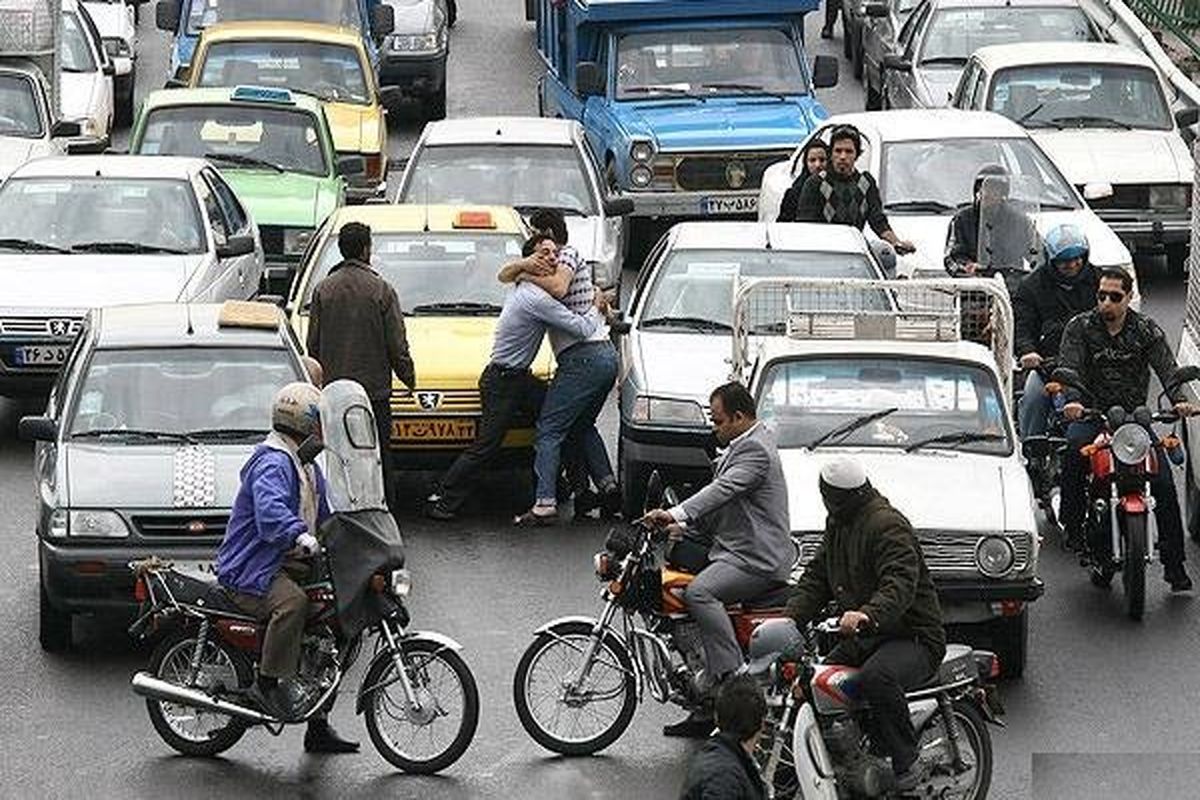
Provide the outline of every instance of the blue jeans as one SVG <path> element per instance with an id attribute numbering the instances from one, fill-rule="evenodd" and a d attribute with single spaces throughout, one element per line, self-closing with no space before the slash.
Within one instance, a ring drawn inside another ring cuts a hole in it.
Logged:
<path id="1" fill-rule="evenodd" d="M 1018 404 L 1018 421 L 1019 435 L 1023 439 L 1029 436 L 1042 435 L 1048 430 L 1050 418 L 1054 411 L 1053 398 L 1046 394 L 1044 381 L 1037 370 L 1030 370 L 1025 383 L 1024 390 Z"/>
<path id="2" fill-rule="evenodd" d="M 570 436 L 578 441 L 588 472 L 597 484 L 612 477 L 613 471 L 605 446 L 594 424 L 616 379 L 618 368 L 618 357 L 615 349 L 609 341 L 582 342 L 558 354 L 556 372 L 547 392 L 537 423 L 535 443 L 535 472 L 537 480 L 536 498 L 539 505 L 555 506 L 562 445 Z"/>

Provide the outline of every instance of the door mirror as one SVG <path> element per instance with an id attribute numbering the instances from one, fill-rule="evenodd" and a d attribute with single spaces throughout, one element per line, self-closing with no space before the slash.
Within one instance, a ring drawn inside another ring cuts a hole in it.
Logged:
<path id="1" fill-rule="evenodd" d="M 906 59 L 902 55 L 892 54 L 888 54 L 883 56 L 881 64 L 883 69 L 901 72 L 911 72 L 913 67 L 912 62 Z"/>
<path id="2" fill-rule="evenodd" d="M 821 55 L 814 58 L 812 78 L 814 89 L 829 88 L 837 85 L 839 77 L 839 63 L 836 57 Z"/>
<path id="3" fill-rule="evenodd" d="M 1182 109 L 1176 112 L 1174 116 L 1177 126 L 1181 128 L 1186 128 L 1196 124 L 1200 119 L 1200 108 L 1191 107 Z"/>
<path id="4" fill-rule="evenodd" d="M 50 134 L 52 138 L 71 138 L 83 135 L 79 122 L 59 120 L 54 123 L 51 127 Z"/>
<path id="5" fill-rule="evenodd" d="M 627 319 L 619 319 L 610 324 L 610 333 L 617 335 L 627 335 L 631 330 L 631 322 Z"/>
<path id="6" fill-rule="evenodd" d="M 111 62 L 107 62 L 102 67 L 102 73 L 106 76 L 111 77 L 115 76 L 116 72 L 115 65 Z"/>
<path id="7" fill-rule="evenodd" d="M 256 302 L 272 305 L 282 309 L 286 305 L 286 300 L 284 296 L 279 294 L 259 294 L 255 299 Z"/>
<path id="8" fill-rule="evenodd" d="M 371 33 L 375 39 L 381 40 L 386 36 L 394 32 L 395 28 L 394 9 L 390 4 L 381 3 L 372 9 L 370 15 Z"/>
<path id="9" fill-rule="evenodd" d="M 337 175 L 347 177 L 361 175 L 366 172 L 366 162 L 364 157 L 360 155 L 339 156 L 336 161 L 335 170 Z"/>
<path id="10" fill-rule="evenodd" d="M 866 17 L 875 18 L 883 18 L 889 15 L 888 7 L 885 3 L 875 2 L 869 2 L 863 5 L 863 12 Z"/>
<path id="11" fill-rule="evenodd" d="M 594 62 L 580 62 L 576 69 L 576 91 L 581 97 L 596 96 L 604 96 L 606 92 L 606 78 L 599 65 Z"/>
<path id="12" fill-rule="evenodd" d="M 157 28 L 174 34 L 178 29 L 181 13 L 181 3 L 177 0 L 159 0 L 156 5 L 155 14 L 155 20 Z"/>
<path id="13" fill-rule="evenodd" d="M 384 86 L 379 88 L 379 97 L 380 103 L 386 107 L 391 107 L 397 105 L 403 98 L 403 93 L 399 86 Z"/>
<path id="14" fill-rule="evenodd" d="M 163 88 L 170 89 L 187 88 L 187 82 L 185 79 L 178 77 L 174 77 L 167 79 Z"/>
<path id="15" fill-rule="evenodd" d="M 1114 192 L 1113 187 L 1111 183 L 1099 182 L 1084 184 L 1083 191 L 1084 200 L 1100 200 L 1112 197 Z"/>
<path id="16" fill-rule="evenodd" d="M 34 441 L 53 442 L 57 440 L 58 428 L 57 423 L 48 417 L 40 416 L 27 416 L 20 419 L 18 425 L 18 437 L 26 441 Z"/>
<path id="17" fill-rule="evenodd" d="M 243 256 L 254 252 L 255 248 L 255 244 L 253 236 L 247 234 L 231 236 L 224 244 L 217 245 L 217 256 L 222 259 Z"/>
<path id="18" fill-rule="evenodd" d="M 627 197 L 612 197 L 604 200 L 603 205 L 604 214 L 609 217 L 620 217 L 627 216 L 633 213 L 634 209 L 634 203 L 632 199 Z"/>

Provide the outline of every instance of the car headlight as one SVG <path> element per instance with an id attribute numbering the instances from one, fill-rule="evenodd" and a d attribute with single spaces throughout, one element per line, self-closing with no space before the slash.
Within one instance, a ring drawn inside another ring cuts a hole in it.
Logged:
<path id="1" fill-rule="evenodd" d="M 706 421 L 702 407 L 696 401 L 668 399 L 644 396 L 638 396 L 635 401 L 633 409 L 633 421 L 683 425 L 705 425 Z"/>
<path id="2" fill-rule="evenodd" d="M 1166 184 L 1162 185 L 1151 185 L 1149 189 L 1149 204 L 1151 208 L 1187 208 L 1190 204 L 1190 194 L 1191 186 L 1184 184 Z"/>
<path id="3" fill-rule="evenodd" d="M 649 163 L 652 159 L 654 155 L 654 149 L 652 144 L 647 141 L 636 141 L 631 145 L 630 152 L 631 158 L 635 161 L 645 163 Z"/>
<path id="4" fill-rule="evenodd" d="M 309 228 L 285 228 L 283 236 L 283 253 L 290 255 L 302 255 L 311 241 L 314 234 L 314 230 Z"/>
<path id="5" fill-rule="evenodd" d="M 995 578 L 1001 577 L 1009 572 L 1015 562 L 1015 552 L 1011 543 L 1005 536 L 991 535 L 980 539 L 976 546 L 975 557 L 978 568 L 985 576 Z"/>
<path id="6" fill-rule="evenodd" d="M 74 537 L 88 537 L 123 538 L 129 536 L 129 530 L 124 520 L 116 512 L 105 510 L 70 510 L 69 517 L 67 535 Z"/>
<path id="7" fill-rule="evenodd" d="M 389 40 L 389 47 L 393 52 L 410 53 L 427 53 L 440 51 L 444 45 L 444 38 L 440 31 L 420 34 L 392 34 Z"/>
<path id="8" fill-rule="evenodd" d="M 651 169 L 643 164 L 638 164 L 631 169 L 630 176 L 630 180 L 633 187 L 638 188 L 645 188 L 650 185 L 653 179 L 653 173 Z"/>
<path id="9" fill-rule="evenodd" d="M 399 598 L 405 598 L 409 595 L 412 585 L 411 573 L 406 569 L 397 569 L 392 572 L 390 584 L 392 594 Z"/>
<path id="10" fill-rule="evenodd" d="M 1149 452 L 1151 445 L 1151 437 L 1144 427 L 1135 423 L 1128 423 L 1120 426 L 1112 437 L 1110 447 L 1116 459 L 1124 465 L 1135 465 L 1141 463 Z"/>

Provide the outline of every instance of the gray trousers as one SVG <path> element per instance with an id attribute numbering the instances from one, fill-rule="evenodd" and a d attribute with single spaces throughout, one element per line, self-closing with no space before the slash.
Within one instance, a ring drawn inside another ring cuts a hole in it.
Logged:
<path id="1" fill-rule="evenodd" d="M 308 608 L 307 595 L 288 573 L 299 576 L 307 573 L 308 567 L 302 564 L 286 563 L 273 579 L 265 596 L 260 597 L 242 593 L 231 593 L 234 603 L 246 613 L 266 622 L 266 630 L 263 637 L 259 671 L 262 676 L 277 679 L 293 677 L 297 671 Z"/>
<path id="2" fill-rule="evenodd" d="M 741 666 L 744 659 L 724 604 L 748 600 L 767 594 L 782 583 L 780 579 L 751 573 L 721 561 L 714 561 L 704 568 L 686 589 L 684 597 L 689 612 L 699 626 L 704 646 L 709 684 Z"/>

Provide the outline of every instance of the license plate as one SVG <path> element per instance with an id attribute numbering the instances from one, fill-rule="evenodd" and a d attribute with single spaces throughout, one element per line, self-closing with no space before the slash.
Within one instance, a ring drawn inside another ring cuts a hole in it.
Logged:
<path id="1" fill-rule="evenodd" d="M 757 213 L 758 199 L 756 195 L 749 196 L 723 197 L 706 197 L 701 199 L 700 207 L 703 214 L 728 214 Z"/>
<path id="2" fill-rule="evenodd" d="M 451 419 L 410 419 L 394 420 L 392 427 L 392 438 L 410 444 L 453 442 L 471 442 L 476 436 L 476 419 Z"/>
<path id="3" fill-rule="evenodd" d="M 35 346 L 22 346 L 14 348 L 14 361 L 16 366 L 54 366 L 64 364 L 68 354 L 70 347 L 65 345 L 39 345 Z"/>
<path id="4" fill-rule="evenodd" d="M 173 569 L 177 572 L 200 580 L 209 581 L 215 581 L 217 577 L 215 570 L 215 565 L 210 561 L 197 561 L 186 560 L 182 561 L 173 561 Z"/>

